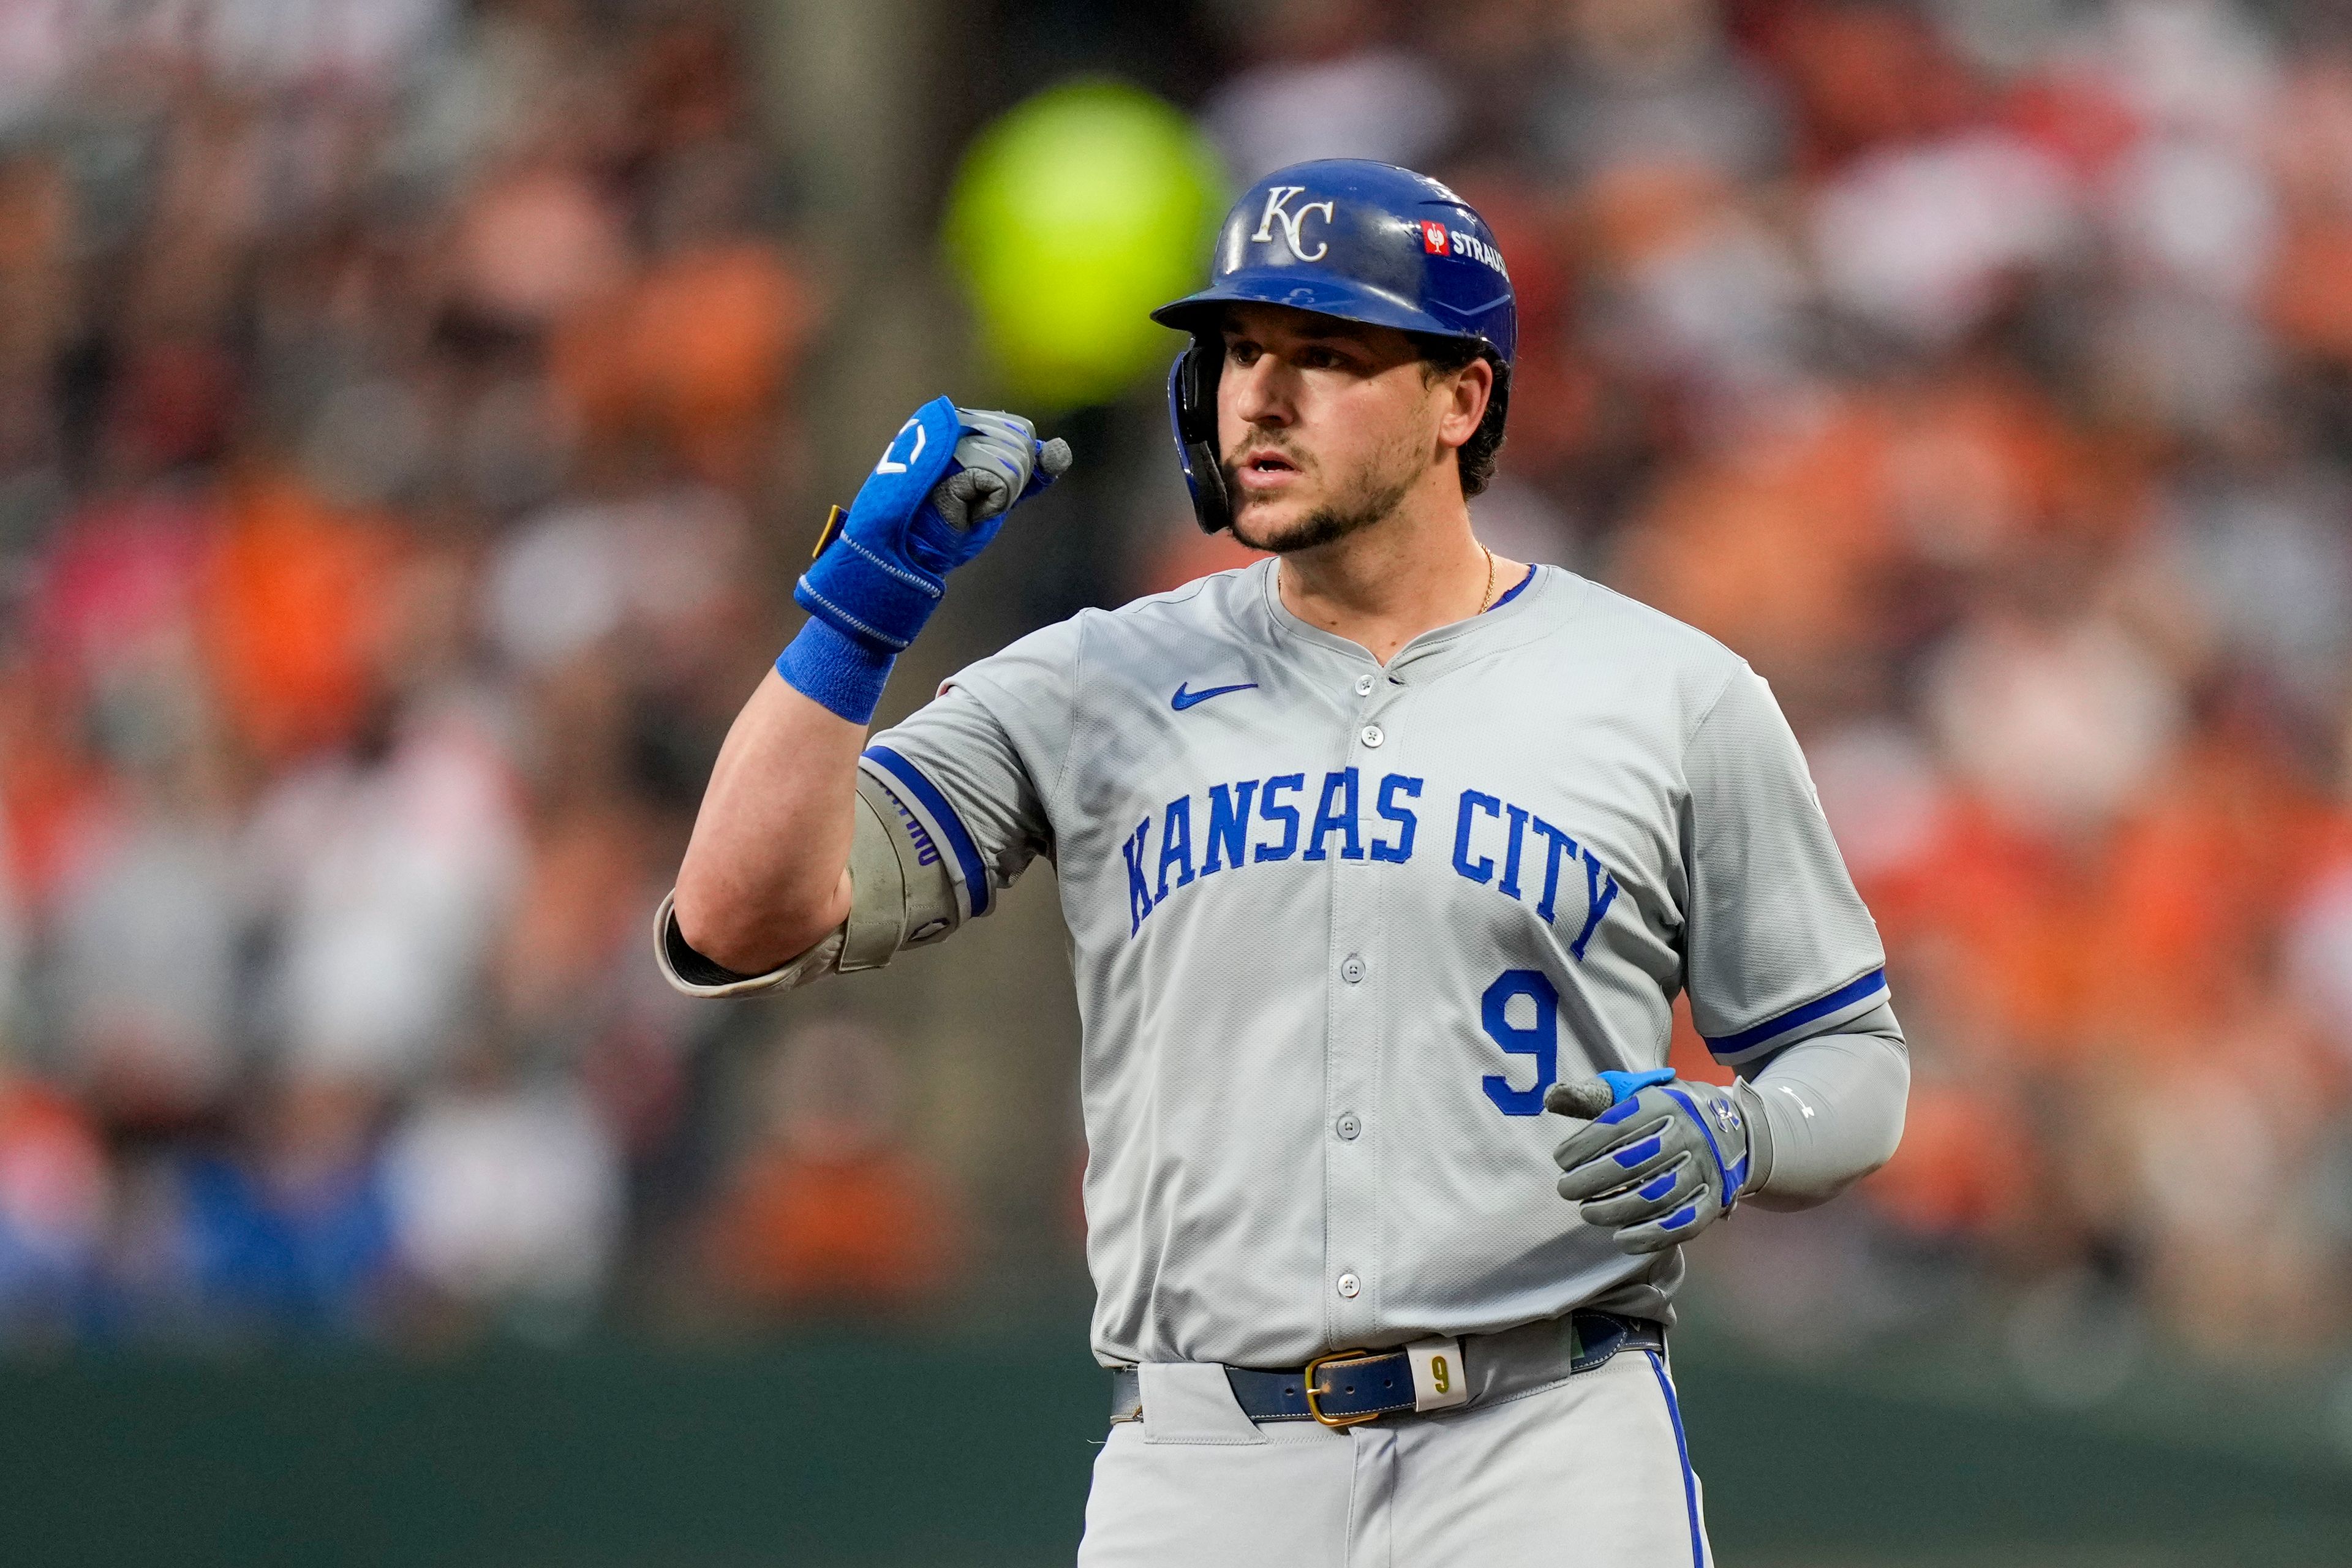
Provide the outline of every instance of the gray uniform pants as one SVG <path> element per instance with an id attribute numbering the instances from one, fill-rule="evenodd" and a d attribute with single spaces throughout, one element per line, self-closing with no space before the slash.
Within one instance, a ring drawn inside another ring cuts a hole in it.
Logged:
<path id="1" fill-rule="evenodd" d="M 1234 1400 L 1221 1368 L 1210 1363 L 1142 1367 L 1144 1422 L 1114 1425 L 1096 1463 L 1078 1568 L 1710 1568 L 1698 1483 L 1688 1465 L 1679 1415 L 1663 1357 L 1628 1349 L 1593 1370 L 1504 1403 L 1331 1430 L 1306 1421 L 1253 1425 Z"/>

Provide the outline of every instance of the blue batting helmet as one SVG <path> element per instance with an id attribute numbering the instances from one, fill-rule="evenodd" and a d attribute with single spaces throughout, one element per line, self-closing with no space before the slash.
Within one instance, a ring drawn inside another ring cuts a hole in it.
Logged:
<path id="1" fill-rule="evenodd" d="M 1516 353 L 1516 299 L 1499 250 L 1483 217 L 1442 183 L 1401 167 L 1365 160 L 1323 160 L 1293 165 L 1262 178 L 1233 206 L 1219 235 L 1210 287 L 1152 311 L 1153 321 L 1192 332 L 1194 342 L 1172 365 L 1168 384 L 1171 423 L 1199 521 L 1213 533 L 1231 522 L 1216 436 L 1215 388 L 1224 353 L 1217 327 L 1224 304 L 1240 301 L 1283 305 L 1345 320 L 1470 342 L 1506 366 Z"/>

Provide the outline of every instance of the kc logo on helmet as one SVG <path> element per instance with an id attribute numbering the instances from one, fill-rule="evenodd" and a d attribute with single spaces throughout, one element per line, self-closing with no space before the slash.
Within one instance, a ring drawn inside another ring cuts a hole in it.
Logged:
<path id="1" fill-rule="evenodd" d="M 1294 213 L 1286 209 L 1287 201 L 1307 190 L 1304 185 L 1276 185 L 1269 189 L 1261 221 L 1252 237 L 1254 243 L 1271 243 L 1273 226 L 1279 223 L 1291 250 L 1300 260 L 1313 262 L 1328 255 L 1328 242 L 1318 241 L 1317 250 L 1309 253 L 1301 247 L 1300 226 L 1304 219 L 1319 211 L 1327 226 L 1334 220 L 1335 202 L 1331 200 L 1304 204 Z"/>
<path id="2" fill-rule="evenodd" d="M 1444 225 L 1433 220 L 1424 220 L 1420 223 L 1425 251 L 1433 255 L 1443 255 L 1447 253 L 1450 247 L 1450 237 Z"/>

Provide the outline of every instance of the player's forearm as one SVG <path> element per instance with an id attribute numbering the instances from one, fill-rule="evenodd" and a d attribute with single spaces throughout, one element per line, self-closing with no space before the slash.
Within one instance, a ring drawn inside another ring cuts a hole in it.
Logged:
<path id="1" fill-rule="evenodd" d="M 857 760 L 867 730 L 798 691 L 771 670 L 733 723 L 712 773 L 677 881 L 675 909 L 680 936 L 701 955 L 740 973 L 761 974 L 803 952 L 846 917 L 852 897 L 846 870 L 854 827 Z"/>
<path id="2" fill-rule="evenodd" d="M 1003 412 L 961 410 L 941 397 L 925 405 L 898 429 L 845 516 L 836 514 L 793 595 L 810 616 L 737 719 L 713 771 L 677 882 L 673 908 L 679 937 L 700 956 L 740 975 L 761 976 L 804 954 L 850 915 L 854 890 L 848 868 L 856 830 L 857 757 L 894 660 L 918 636 L 943 595 L 945 577 L 993 539 L 1008 510 L 1067 468 L 1071 454 L 1062 441 L 1038 442 L 1029 421 Z"/>
<path id="3" fill-rule="evenodd" d="M 1907 1050 L 1891 1009 L 1883 1006 L 1842 1031 L 1804 1039 L 1778 1053 L 1746 1083 L 1752 1093 L 1741 1096 L 1763 1124 L 1759 1152 L 1762 1174 L 1745 1200 L 1765 1209 L 1797 1210 L 1823 1203 L 1887 1162 L 1900 1141 L 1909 1079 Z"/>

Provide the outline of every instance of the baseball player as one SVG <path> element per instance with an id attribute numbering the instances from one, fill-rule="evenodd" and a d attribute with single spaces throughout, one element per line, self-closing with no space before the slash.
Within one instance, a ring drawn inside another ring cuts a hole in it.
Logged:
<path id="1" fill-rule="evenodd" d="M 1274 558 L 1037 631 L 958 675 L 907 722 L 869 740 L 865 730 L 888 671 L 961 565 L 1070 458 L 1017 417 L 929 403 L 902 426 L 795 590 L 810 618 L 740 715 L 717 763 L 656 945 L 673 983 L 696 995 L 740 995 L 877 966 L 978 916 L 1040 854 L 1055 862 L 1081 1008 L 1093 1350 L 1110 1373 L 1112 1417 L 1089 1497 L 1081 1564 L 1706 1564 L 1709 1551 L 1664 1350 L 1685 1243 L 1736 1209 L 1819 1204 L 1887 1159 L 1899 1135 L 1909 1073 L 1874 931 L 1823 821 L 1801 755 L 1765 683 L 1717 642 L 1564 570 L 1503 560 L 1477 542 L 1471 511 L 1501 439 L 1516 334 L 1512 284 L 1486 224 L 1442 184 L 1386 164 L 1330 160 L 1284 169 L 1248 191 L 1223 226 L 1209 288 L 1155 312 L 1192 337 L 1169 380 L 1175 437 L 1200 518 Z M 1732 1088 L 1678 1079 L 1665 1066 L 1673 997 L 1681 990 Z"/>

